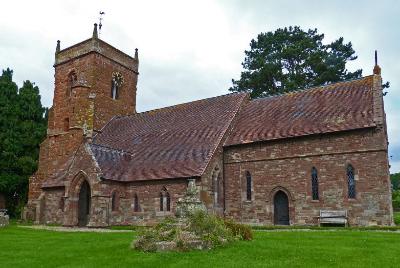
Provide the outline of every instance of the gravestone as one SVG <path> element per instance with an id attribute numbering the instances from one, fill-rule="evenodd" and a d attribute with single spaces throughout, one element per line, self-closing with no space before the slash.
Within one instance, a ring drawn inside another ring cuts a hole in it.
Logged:
<path id="1" fill-rule="evenodd" d="M 4 227 L 8 225 L 9 223 L 9 217 L 6 212 L 8 211 L 5 209 L 0 209 L 0 227 Z"/>

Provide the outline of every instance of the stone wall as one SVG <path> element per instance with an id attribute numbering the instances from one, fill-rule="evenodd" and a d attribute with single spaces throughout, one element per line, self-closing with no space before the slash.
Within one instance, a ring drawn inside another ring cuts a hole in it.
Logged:
<path id="1" fill-rule="evenodd" d="M 64 189 L 62 188 L 53 188 L 55 189 L 50 189 L 46 191 L 44 203 L 45 208 L 43 212 L 44 218 L 41 222 L 47 224 L 52 224 L 56 223 L 60 224 L 63 222 L 64 208 Z"/>
<path id="2" fill-rule="evenodd" d="M 70 168 L 67 176 L 65 180 L 66 189 L 54 188 L 48 188 L 44 189 L 44 200 L 41 205 L 42 212 L 44 219 L 42 222 L 47 224 L 51 223 L 62 224 L 66 226 L 76 226 L 78 223 L 78 204 L 80 187 L 85 179 L 89 183 L 91 192 L 91 204 L 89 222 L 88 226 L 93 227 L 102 227 L 112 225 L 151 225 L 167 216 L 171 216 L 175 214 L 176 201 L 184 195 L 188 183 L 186 179 L 161 180 L 125 183 L 105 180 L 101 179 L 101 174 L 93 161 L 90 149 L 87 144 L 83 144 L 79 149 Z M 171 207 L 171 211 L 160 211 L 160 192 L 165 190 L 170 194 Z M 112 211 L 112 194 L 116 192 L 116 209 Z M 138 197 L 139 203 L 139 211 L 135 211 L 134 204 L 135 193 Z M 200 179 L 196 183 L 200 186 Z M 61 208 L 61 204 L 64 204 L 64 208 Z"/>
<path id="3" fill-rule="evenodd" d="M 274 211 L 273 198 L 277 190 L 284 190 L 289 198 L 290 223 L 296 225 L 308 225 L 317 224 L 317 217 L 320 210 L 348 210 L 350 225 L 389 225 L 393 224 L 387 153 L 384 130 L 374 129 L 366 129 L 332 134 L 328 134 L 292 139 L 252 144 L 226 148 L 225 157 L 226 215 L 240 221 L 255 224 L 273 224 L 273 215 Z M 346 167 L 350 163 L 355 169 L 356 190 L 357 194 L 355 199 L 348 199 Z M 318 171 L 320 200 L 312 200 L 311 191 L 311 170 L 314 166 Z M 246 170 L 250 172 L 253 180 L 253 197 L 251 201 L 246 201 L 245 174 Z"/>

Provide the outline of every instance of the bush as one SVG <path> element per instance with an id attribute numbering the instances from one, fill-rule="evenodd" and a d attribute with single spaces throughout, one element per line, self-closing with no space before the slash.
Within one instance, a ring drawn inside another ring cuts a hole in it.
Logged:
<path id="1" fill-rule="evenodd" d="M 392 195 L 392 199 L 393 209 L 398 210 L 400 210 L 400 190 L 396 190 L 398 191 L 393 191 Z"/>
<path id="2" fill-rule="evenodd" d="M 198 236 L 204 241 L 206 241 L 209 247 L 213 247 L 218 246 L 231 241 L 235 239 L 231 231 L 225 226 L 224 221 L 216 216 L 212 215 L 208 215 L 207 212 L 201 211 L 197 211 L 189 217 L 189 230 L 196 234 Z"/>
<path id="3" fill-rule="evenodd" d="M 133 244 L 133 248 L 150 252 L 160 250 L 171 250 L 184 251 L 194 249 L 209 249 L 227 244 L 237 239 L 252 240 L 252 232 L 250 227 L 230 221 L 226 221 L 214 215 L 209 215 L 205 212 L 199 210 L 184 219 L 168 218 L 165 219 L 154 227 L 140 232 L 137 240 Z"/>
<path id="4" fill-rule="evenodd" d="M 400 212 L 395 212 L 394 215 L 394 221 L 396 225 L 400 225 Z"/>
<path id="5" fill-rule="evenodd" d="M 253 238 L 253 233 L 251 227 L 247 225 L 237 223 L 230 219 L 229 220 L 225 220 L 224 224 L 232 233 L 235 237 L 239 237 L 239 239 L 244 240 L 252 240 Z"/>

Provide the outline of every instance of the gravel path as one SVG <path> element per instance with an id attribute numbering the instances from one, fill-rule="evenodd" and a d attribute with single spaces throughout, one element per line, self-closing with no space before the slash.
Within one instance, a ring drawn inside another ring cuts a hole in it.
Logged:
<path id="1" fill-rule="evenodd" d="M 90 228 L 70 227 L 54 226 L 36 225 L 28 226 L 20 225 L 17 227 L 24 228 L 41 230 L 45 230 L 61 232 L 92 232 L 105 233 L 109 233 L 134 232 L 131 230 L 113 230 L 101 228 Z"/>

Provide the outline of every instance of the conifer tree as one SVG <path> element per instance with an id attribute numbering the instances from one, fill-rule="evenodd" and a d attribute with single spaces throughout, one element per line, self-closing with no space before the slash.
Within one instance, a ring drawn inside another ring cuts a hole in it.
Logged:
<path id="1" fill-rule="evenodd" d="M 37 168 L 37 164 L 39 152 L 39 144 L 44 139 L 46 131 L 46 118 L 44 118 L 45 110 L 41 103 L 39 91 L 38 87 L 29 81 L 24 82 L 22 87 L 18 90 L 16 83 L 12 81 L 13 70 L 8 69 L 3 71 L 0 77 L 0 192 L 5 194 L 7 206 L 11 215 L 15 216 L 26 199 L 28 186 L 28 179 L 34 172 Z"/>
<path id="2" fill-rule="evenodd" d="M 322 85 L 333 82 L 361 77 L 362 73 L 361 69 L 351 72 L 346 69 L 346 63 L 357 59 L 351 43 L 345 43 L 342 37 L 328 44 L 323 44 L 324 34 L 318 34 L 317 29 L 305 31 L 296 26 L 276 30 L 275 32 L 260 33 L 256 40 L 251 40 L 250 49 L 245 51 L 245 59 L 242 65 L 244 69 L 239 80 L 232 80 L 233 86 L 228 90 L 236 92 L 250 92 L 252 97 L 254 98 L 283 93 L 314 86 Z"/>

